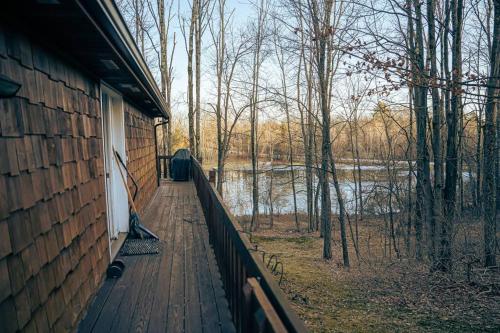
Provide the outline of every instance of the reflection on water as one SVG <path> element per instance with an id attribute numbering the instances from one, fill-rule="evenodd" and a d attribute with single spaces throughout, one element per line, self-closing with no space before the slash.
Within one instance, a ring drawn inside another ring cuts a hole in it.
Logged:
<path id="1" fill-rule="evenodd" d="M 393 174 L 392 191 L 389 191 L 390 185 L 386 165 L 367 165 L 361 166 L 361 182 L 364 212 L 368 214 L 375 214 L 388 213 L 389 192 L 391 193 L 393 210 L 395 212 L 400 211 L 407 202 L 408 170 L 402 162 L 390 172 Z M 272 204 L 274 214 L 294 213 L 292 183 L 292 174 L 289 166 L 273 166 L 272 171 L 269 165 L 262 165 L 259 175 L 259 213 L 270 214 Z M 225 171 L 225 181 L 223 185 L 223 198 L 227 205 L 235 216 L 252 215 L 252 174 L 249 166 L 241 166 L 236 169 Z M 348 214 L 356 213 L 356 205 L 355 192 L 356 185 L 353 178 L 353 164 L 339 163 L 337 167 L 340 186 Z M 295 183 L 298 213 L 307 213 L 306 175 L 304 166 L 294 166 Z M 338 199 L 332 182 L 330 188 L 333 213 L 338 213 Z M 473 174 L 463 172 L 462 177 L 465 187 Z M 314 175 L 314 191 L 319 183 Z M 412 186 L 415 187 L 415 180 L 412 176 Z"/>
<path id="2" fill-rule="evenodd" d="M 261 214 L 270 214 L 272 200 L 274 214 L 280 214 L 293 213 L 294 209 L 292 185 L 292 173 L 289 166 L 274 166 L 272 171 L 267 167 L 263 167 L 259 176 L 259 210 Z M 227 205 L 236 216 L 251 215 L 252 211 L 252 174 L 249 168 L 242 167 L 237 170 L 226 170 L 225 175 L 225 181 L 223 187 L 223 197 Z M 363 202 L 366 209 L 376 213 L 386 212 L 384 200 L 387 202 L 388 186 L 386 166 L 368 165 L 361 167 L 362 179 Z M 355 183 L 352 177 L 352 165 L 344 164 L 338 164 L 340 186 L 345 202 L 347 211 L 352 214 L 356 211 L 355 188 Z M 307 213 L 306 176 L 304 167 L 296 166 L 294 168 L 297 203 L 297 212 L 302 213 Z M 405 177 L 408 173 L 402 168 L 396 172 L 396 181 L 392 192 L 404 196 Z M 332 213 L 338 213 L 338 204 L 335 190 L 331 182 Z M 318 185 L 317 177 L 314 177 L 314 188 Z M 272 187 L 272 195 L 269 194 Z"/>

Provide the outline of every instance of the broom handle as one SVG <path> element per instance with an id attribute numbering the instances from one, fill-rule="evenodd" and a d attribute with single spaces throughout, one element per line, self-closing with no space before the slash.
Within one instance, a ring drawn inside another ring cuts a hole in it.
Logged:
<path id="1" fill-rule="evenodd" d="M 119 171 L 123 182 L 125 186 L 128 196 L 129 200 L 131 203 L 132 208 L 135 213 L 137 213 L 137 210 L 135 206 L 134 201 L 132 197 L 126 181 L 122 172 L 121 167 L 118 161 L 118 156 L 116 150 L 113 149 L 114 154 L 115 156 L 115 160 L 118 166 Z"/>

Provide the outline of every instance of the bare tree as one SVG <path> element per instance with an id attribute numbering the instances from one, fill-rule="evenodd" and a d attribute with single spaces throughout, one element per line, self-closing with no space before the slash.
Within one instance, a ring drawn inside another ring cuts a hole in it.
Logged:
<path id="1" fill-rule="evenodd" d="M 442 224 L 442 211 L 443 213 L 442 198 L 443 185 L 442 178 L 441 129 L 441 116 L 442 110 L 438 87 L 437 66 L 437 55 L 435 23 L 435 12 L 436 6 L 434 0 L 427 0 L 428 43 L 428 62 L 430 63 L 429 84 L 431 88 L 432 96 L 432 145 L 434 169 L 433 209 L 429 232 L 430 242 L 429 246 L 430 252 L 430 256 L 434 266 L 436 265 L 436 258 L 435 254 L 437 250 L 437 245 L 436 240 L 437 236 L 436 227 Z"/>
<path id="2" fill-rule="evenodd" d="M 329 64 L 327 60 L 327 51 L 328 41 L 330 37 L 330 19 L 332 14 L 333 4 L 333 0 L 326 0 L 321 9 L 317 1 L 310 1 L 309 8 L 314 34 L 314 44 L 317 68 L 317 74 L 320 92 L 320 103 L 322 119 L 321 169 L 320 173 L 321 193 L 321 220 L 324 238 L 323 256 L 326 260 L 332 258 L 331 243 L 331 204 L 329 178 L 329 158 L 331 149 L 330 130 L 329 92 L 328 85 Z"/>
<path id="3" fill-rule="evenodd" d="M 258 13 L 255 29 L 254 47 L 252 66 L 252 84 L 250 96 L 250 133 L 251 149 L 252 171 L 252 200 L 253 204 L 251 226 L 252 229 L 259 229 L 259 195 L 258 172 L 258 119 L 259 91 L 260 70 L 262 65 L 262 51 L 264 38 L 265 26 L 267 18 L 267 0 L 261 0 L 257 9 Z"/>
<path id="4" fill-rule="evenodd" d="M 431 195 L 429 156 L 427 141 L 427 124 L 428 120 L 427 99 L 427 89 L 425 81 L 424 44 L 421 2 L 417 0 L 413 0 L 413 4 L 408 4 L 409 32 L 410 57 L 412 65 L 412 76 L 413 102 L 416 118 L 416 132 L 417 160 L 416 209 L 417 217 L 415 222 L 416 236 L 416 256 L 418 260 L 422 260 L 422 227 L 432 224 L 431 222 L 433 209 Z M 415 20 L 411 19 L 413 18 L 412 5 L 415 10 Z"/>
<path id="5" fill-rule="evenodd" d="M 191 4 L 191 15 L 189 20 L 182 18 L 179 14 L 180 27 L 183 34 L 187 57 L 188 62 L 187 67 L 188 82 L 187 87 L 188 113 L 189 147 L 193 155 L 197 156 L 195 140 L 195 116 L 194 107 L 193 74 L 193 55 L 194 49 L 195 29 L 196 29 L 200 0 L 193 0 Z M 188 25 L 189 29 L 185 26 Z"/>
<path id="6" fill-rule="evenodd" d="M 283 100 L 283 108 L 285 112 L 287 125 L 289 156 L 289 164 L 291 176 L 291 181 L 293 201 L 295 223 L 297 231 L 300 231 L 300 226 L 298 217 L 297 206 L 296 184 L 294 164 L 293 144 L 290 117 L 290 109 L 287 84 L 287 76 L 286 61 L 284 53 L 284 45 L 282 45 L 282 41 L 276 25 L 274 34 L 275 38 L 275 49 L 276 57 L 280 70 L 282 92 L 281 92 Z"/>
<path id="7" fill-rule="evenodd" d="M 197 159 L 200 160 L 201 158 L 200 144 L 201 128 L 201 110 L 200 106 L 201 102 L 201 50 L 203 30 L 204 30 L 203 25 L 204 7 L 207 7 L 202 5 L 202 0 L 194 0 L 196 3 L 197 11 L 195 29 L 195 94 L 196 98 L 194 110 L 195 122 L 195 150 Z M 207 2 L 203 1 L 203 5 Z"/>
<path id="8" fill-rule="evenodd" d="M 173 60 L 176 44 L 176 37 L 174 32 L 172 46 L 169 54 L 169 46 L 170 24 L 173 18 L 172 13 L 172 2 L 168 8 L 168 13 L 165 21 L 165 5 L 164 0 L 157 0 L 157 12 L 158 20 L 154 14 L 152 5 L 148 2 L 148 5 L 158 31 L 159 31 L 160 53 L 160 65 L 161 87 L 162 94 L 166 101 L 168 110 L 172 113 L 172 96 L 173 68 Z M 168 155 L 172 154 L 171 149 L 172 145 L 171 138 L 172 138 L 171 127 L 172 119 L 169 119 L 169 123 L 165 126 L 163 126 L 163 139 L 164 152 Z"/>
<path id="9" fill-rule="evenodd" d="M 202 44 L 202 38 L 206 29 L 208 21 L 211 20 L 212 8 L 210 0 L 193 0 L 196 1 L 197 13 L 195 28 L 195 37 L 194 35 L 195 43 L 195 95 L 196 97 L 194 109 L 195 125 L 195 150 L 197 159 L 201 160 L 202 157 L 200 145 L 201 137 L 201 66 Z"/>
<path id="10" fill-rule="evenodd" d="M 232 35 L 229 44 L 226 43 L 227 25 L 231 18 L 231 14 L 226 17 L 226 0 L 219 0 L 217 4 L 218 18 L 217 27 L 213 26 L 214 20 L 209 23 L 209 27 L 215 51 L 216 93 L 216 102 L 215 106 L 211 105 L 215 111 L 217 132 L 217 182 L 216 187 L 219 194 L 223 195 L 224 169 L 235 127 L 243 113 L 249 107 L 249 103 L 238 107 L 234 101 L 233 92 L 234 79 L 237 74 L 237 69 L 243 57 L 248 54 L 250 50 L 250 46 L 247 40 L 241 34 L 239 39 Z"/>
<path id="11" fill-rule="evenodd" d="M 439 268 L 444 271 L 451 271 L 452 261 L 452 224 L 455 217 L 456 203 L 456 191 L 458 176 L 458 135 L 459 117 L 462 108 L 461 101 L 462 89 L 461 85 L 462 69 L 462 57 L 461 53 L 463 2 L 462 0 L 452 0 L 451 3 L 452 28 L 454 32 L 452 44 L 452 72 L 451 95 L 451 102 L 450 109 L 446 116 L 448 134 L 447 135 L 446 167 L 445 174 L 446 175 L 444 193 L 444 216 L 440 239 Z"/>
<path id="12" fill-rule="evenodd" d="M 300 121 L 304 151 L 304 157 L 306 181 L 306 194 L 308 222 L 308 231 L 311 232 L 315 230 L 315 221 L 314 196 L 313 173 L 313 163 L 314 135 L 313 130 L 314 126 L 313 93 L 313 72 L 312 68 L 313 64 L 312 48 L 307 48 L 305 41 L 305 37 L 303 20 L 302 7 L 299 5 L 295 7 L 298 26 L 295 31 L 300 37 L 299 44 L 299 59 L 296 82 L 296 98 L 297 106 L 300 116 Z M 301 92 L 301 77 L 302 71 L 304 72 L 306 88 L 305 95 L 305 102 L 302 101 Z"/>
<path id="13" fill-rule="evenodd" d="M 495 162 L 498 158 L 498 152 L 495 151 L 496 147 L 496 132 L 498 103 L 500 82 L 500 3 L 495 0 L 494 15 L 493 44 L 492 44 L 490 60 L 490 72 L 488 80 L 485 114 L 484 142 L 483 155 L 483 165 L 484 169 L 483 174 L 482 190 L 483 210 L 484 238 L 484 255 L 485 265 L 488 267 L 496 266 L 496 213 L 495 192 L 496 188 L 495 183 Z"/>

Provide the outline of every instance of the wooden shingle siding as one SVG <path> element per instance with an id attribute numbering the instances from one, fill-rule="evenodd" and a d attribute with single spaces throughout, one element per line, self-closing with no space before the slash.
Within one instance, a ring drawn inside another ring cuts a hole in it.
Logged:
<path id="1" fill-rule="evenodd" d="M 126 147 L 128 159 L 127 166 L 129 170 L 136 180 L 139 186 L 139 190 L 135 202 L 136 206 L 139 211 L 143 211 L 146 206 L 150 201 L 157 187 L 157 181 L 153 123 L 153 119 L 145 115 L 125 101 L 124 103 L 125 113 L 125 125 Z M 129 186 L 133 194 L 134 189 L 133 182 L 129 178 Z"/>
<path id="2" fill-rule="evenodd" d="M 99 83 L 24 36 L 4 29 L 0 27 L 0 73 L 22 83 L 22 87 L 16 97 L 0 100 L 0 332 L 11 332 L 16 330 L 45 332 L 74 330 L 102 280 L 109 260 L 102 151 L 102 133 L 99 94 Z M 155 179 L 139 169 L 154 171 L 154 165 L 145 164 L 143 160 L 154 157 L 154 146 L 145 157 L 131 161 L 145 190 L 141 195 L 143 206 Z M 136 146 L 135 139 L 130 139 L 131 151 L 152 145 L 146 129 L 139 129 L 149 124 L 148 120 L 136 115 L 131 138 L 140 137 L 141 144 Z"/>

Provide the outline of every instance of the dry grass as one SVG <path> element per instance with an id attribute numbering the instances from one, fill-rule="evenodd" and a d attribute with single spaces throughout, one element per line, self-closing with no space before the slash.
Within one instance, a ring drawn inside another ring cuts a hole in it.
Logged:
<path id="1" fill-rule="evenodd" d="M 276 218 L 273 230 L 263 229 L 253 234 L 252 240 L 257 243 L 261 250 L 278 255 L 284 266 L 284 275 L 282 287 L 298 313 L 313 332 L 500 332 L 500 294 L 494 285 L 478 284 L 475 278 L 468 282 L 462 269 L 457 269 L 453 275 L 436 273 L 430 273 L 427 265 L 407 259 L 396 259 L 394 253 L 390 259 L 386 250 L 384 255 L 383 237 L 379 234 L 383 228 L 383 222 L 375 220 L 367 221 L 360 227 L 360 251 L 364 260 L 356 261 L 354 253 L 354 248 L 350 247 L 351 267 L 348 271 L 341 266 L 341 246 L 335 234 L 333 248 L 334 257 L 329 262 L 321 259 L 323 242 L 318 234 L 299 233 L 293 230 L 293 222 L 289 215 Z M 500 275 L 496 271 L 487 281 L 492 281 Z"/>

